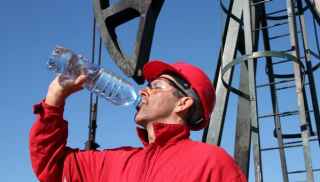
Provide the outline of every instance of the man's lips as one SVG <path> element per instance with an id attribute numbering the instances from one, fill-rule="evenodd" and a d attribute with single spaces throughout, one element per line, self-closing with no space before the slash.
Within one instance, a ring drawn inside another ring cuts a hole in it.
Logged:
<path id="1" fill-rule="evenodd" d="M 139 108 L 143 107 L 141 106 L 147 104 L 147 101 L 145 97 L 142 97 L 141 102 L 140 101 L 139 105 L 137 105 L 136 109 L 139 110 L 141 109 Z"/>

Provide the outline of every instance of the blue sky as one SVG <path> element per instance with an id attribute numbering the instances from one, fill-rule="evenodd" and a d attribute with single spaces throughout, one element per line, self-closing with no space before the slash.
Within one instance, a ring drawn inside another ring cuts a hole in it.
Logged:
<path id="1" fill-rule="evenodd" d="M 46 69 L 46 62 L 51 51 L 57 44 L 65 46 L 90 58 L 93 14 L 91 1 L 60 0 L 52 1 L 42 1 L 31 0 L 18 2 L 12 1 L 4 1 L 0 8 L 0 22 L 2 23 L 0 31 L 0 55 L 2 71 L 0 73 L 1 85 L 0 98 L 1 96 L 0 109 L 1 115 L 0 142 L 2 146 L 0 152 L 0 173 L 2 177 L 1 181 L 37 181 L 32 171 L 29 158 L 28 145 L 29 130 L 35 118 L 32 112 L 32 105 L 40 101 L 45 97 L 48 85 L 55 76 Z M 205 0 L 199 2 L 191 1 L 176 0 L 165 2 L 159 17 L 155 31 L 150 59 L 163 59 L 170 63 L 180 59 L 201 67 L 212 80 L 214 73 L 221 40 L 220 36 L 223 27 L 221 20 L 222 14 L 218 5 L 217 1 Z M 116 107 L 100 99 L 98 119 L 97 142 L 104 148 L 126 145 L 141 146 L 140 142 L 136 136 L 133 118 L 135 112 L 133 108 L 127 107 Z M 87 138 L 88 128 L 89 94 L 86 90 L 69 97 L 65 110 L 65 117 L 69 122 L 69 133 L 68 144 L 72 147 L 83 148 Z M 136 20 L 128 25 L 121 26 L 118 32 L 121 43 L 126 52 L 130 53 L 135 38 L 137 21 Z M 223 147 L 231 154 L 233 153 L 234 126 L 236 107 L 230 107 L 225 127 L 228 131 L 224 133 Z M 105 48 L 103 52 L 103 67 L 124 76 L 111 60 Z M 273 168 L 266 165 L 266 176 L 271 181 L 281 181 L 281 176 L 272 172 Z M 270 159 L 272 164 L 279 165 L 276 155 L 265 155 L 266 159 Z M 191 135 L 194 140 L 200 140 L 202 132 L 196 132 Z M 235 105 L 237 98 L 231 96 L 230 101 L 231 106 Z M 266 126 L 267 129 L 273 126 Z"/>

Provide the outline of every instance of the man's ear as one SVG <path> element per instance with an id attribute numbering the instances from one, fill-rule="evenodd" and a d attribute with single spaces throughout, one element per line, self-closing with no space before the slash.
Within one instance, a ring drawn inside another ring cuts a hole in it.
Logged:
<path id="1" fill-rule="evenodd" d="M 174 110 L 177 113 L 186 113 L 184 112 L 188 111 L 189 107 L 190 109 L 192 105 L 193 105 L 194 101 L 192 97 L 183 97 L 179 99 L 176 106 Z"/>

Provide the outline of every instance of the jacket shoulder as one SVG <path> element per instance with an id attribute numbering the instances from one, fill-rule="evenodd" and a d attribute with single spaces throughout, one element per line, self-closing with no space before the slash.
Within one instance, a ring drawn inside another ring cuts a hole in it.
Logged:
<path id="1" fill-rule="evenodd" d="M 193 150 L 193 156 L 196 156 L 198 159 L 198 161 L 203 161 L 205 165 L 212 169 L 216 175 L 221 175 L 221 177 L 225 180 L 217 180 L 220 181 L 231 181 L 235 180 L 243 182 L 247 180 L 246 179 L 243 173 L 237 164 L 229 153 L 228 153 L 222 148 L 212 144 L 208 144 L 191 140 L 187 142 L 191 147 L 192 152 Z"/>
<path id="2" fill-rule="evenodd" d="M 214 163 L 216 167 L 217 166 L 224 166 L 224 167 L 228 166 L 232 168 L 238 168 L 237 165 L 234 160 L 229 153 L 228 153 L 222 148 L 212 144 L 207 144 L 202 142 L 194 141 L 189 140 L 187 146 L 188 144 L 190 149 L 189 149 L 193 155 L 197 155 L 199 158 L 203 158 L 204 159 L 210 163 Z"/>
<path id="3" fill-rule="evenodd" d="M 187 145 L 188 145 L 195 150 L 199 150 L 205 152 L 207 152 L 212 155 L 213 154 L 218 154 L 230 156 L 224 149 L 213 144 L 209 144 L 197 141 L 187 140 Z"/>

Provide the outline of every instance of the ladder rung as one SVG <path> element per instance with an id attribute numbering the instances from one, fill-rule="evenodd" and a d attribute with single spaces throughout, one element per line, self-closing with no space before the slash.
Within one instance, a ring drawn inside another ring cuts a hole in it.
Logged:
<path id="1" fill-rule="evenodd" d="M 280 84 L 294 81 L 296 79 L 287 79 L 285 80 L 277 81 L 269 83 L 258 85 L 257 84 L 256 88 L 260 88 L 268 86 Z"/>
<path id="2" fill-rule="evenodd" d="M 280 64 L 290 62 L 292 62 L 292 60 L 288 59 L 284 60 L 275 62 L 272 62 L 272 65 Z"/>
<path id="3" fill-rule="evenodd" d="M 295 85 L 289 85 L 291 86 L 279 87 L 281 88 L 276 88 L 277 91 L 291 88 L 295 88 L 297 86 Z"/>
<path id="4" fill-rule="evenodd" d="M 302 143 L 301 139 L 300 141 L 296 141 L 288 142 L 284 143 L 284 145 L 290 145 L 295 144 Z M 311 138 L 310 136 L 309 142 L 319 141 L 318 140 L 318 138 L 317 137 Z M 312 136 L 317 136 L 315 134 Z"/>
<path id="5" fill-rule="evenodd" d="M 293 48 L 289 48 L 289 49 L 281 51 L 281 52 L 286 53 L 290 52 L 294 50 Z"/>
<path id="6" fill-rule="evenodd" d="M 290 142 L 284 143 L 283 149 L 287 148 L 302 147 L 303 145 L 301 141 L 296 141 L 294 142 Z M 267 147 L 269 148 L 265 148 L 259 149 L 262 151 L 266 151 L 277 150 L 281 148 L 281 147 Z M 318 140 L 317 138 L 312 138 L 314 139 L 309 139 L 309 142 L 319 141 Z M 296 145 L 293 145 L 294 144 Z"/>
<path id="7" fill-rule="evenodd" d="M 264 118 L 276 116 L 283 117 L 295 115 L 299 114 L 299 111 L 297 110 L 293 110 L 295 111 L 289 111 L 280 113 L 272 114 L 267 114 L 259 116 L 258 117 L 259 119 Z M 309 110 L 306 112 L 313 112 L 313 110 Z"/>
<path id="8" fill-rule="evenodd" d="M 291 34 L 289 33 L 284 33 L 286 34 L 281 34 L 276 36 L 270 37 L 269 36 L 269 40 L 272 40 L 280 38 L 289 36 Z"/>
<path id="9" fill-rule="evenodd" d="M 266 14 L 269 16 L 270 15 L 279 14 L 277 13 L 287 12 L 287 9 L 283 9 L 275 11 L 274 11 Z"/>
<path id="10" fill-rule="evenodd" d="M 257 2 L 251 3 L 251 6 L 259 5 L 259 4 L 271 2 L 273 0 L 262 0 Z"/>
<path id="11" fill-rule="evenodd" d="M 283 33 L 285 34 L 276 35 L 278 36 L 269 37 L 269 40 L 279 39 L 280 38 L 290 36 L 290 33 Z M 301 31 L 297 31 L 297 33 L 301 33 Z"/>
<path id="12" fill-rule="evenodd" d="M 295 139 L 303 137 L 301 135 L 301 133 L 289 133 L 283 134 L 283 133 L 281 134 L 283 139 Z M 312 131 L 310 131 L 310 133 L 309 137 L 315 136 L 315 133 Z M 277 138 L 277 134 L 275 130 L 274 129 L 273 135 L 276 139 Z"/>
<path id="13" fill-rule="evenodd" d="M 294 174 L 301 173 L 305 173 L 308 171 L 304 170 L 297 170 L 293 171 L 288 171 L 288 174 Z M 313 172 L 319 172 L 320 170 L 320 169 L 312 169 Z"/>
<path id="14" fill-rule="evenodd" d="M 271 147 L 267 148 L 262 148 L 261 151 L 267 151 L 280 149 L 280 147 Z M 297 145 L 284 146 L 281 148 L 290 148 L 304 146 L 301 144 L 295 144 Z"/>
<path id="15" fill-rule="evenodd" d="M 276 23 L 272 25 L 259 28 L 255 29 L 256 30 L 261 30 L 270 29 L 274 27 L 277 27 L 283 25 L 288 24 L 287 20 L 286 22 L 278 23 Z"/>
<path id="16" fill-rule="evenodd" d="M 278 88 L 275 90 L 282 90 L 291 88 L 295 88 L 296 87 L 295 83 L 294 85 L 291 85 L 283 87 Z M 309 85 L 309 83 L 304 83 L 304 86 Z"/>
<path id="17" fill-rule="evenodd" d="M 301 138 L 301 133 L 285 133 L 287 134 L 282 134 L 282 138 L 285 139 L 292 139 Z M 275 135 L 277 135 L 274 131 L 274 137 L 278 137 Z M 299 146 L 298 144 L 297 146 Z"/>
<path id="18" fill-rule="evenodd" d="M 273 114 L 270 114 L 262 115 L 258 117 L 259 119 L 262 118 L 270 117 L 277 116 L 282 117 L 294 115 L 298 114 L 300 112 L 297 110 L 293 111 L 289 111 L 280 113 Z"/>
<path id="19" fill-rule="evenodd" d="M 291 62 L 293 61 L 290 59 L 287 59 L 279 61 L 275 62 L 272 62 L 272 65 L 280 64 L 284 63 Z M 306 57 L 303 56 L 301 57 L 300 58 L 300 59 L 304 59 Z"/>

